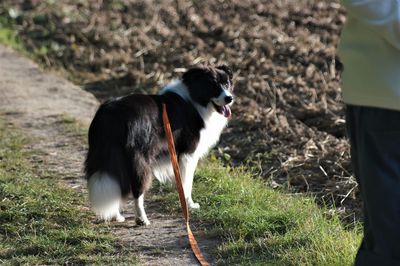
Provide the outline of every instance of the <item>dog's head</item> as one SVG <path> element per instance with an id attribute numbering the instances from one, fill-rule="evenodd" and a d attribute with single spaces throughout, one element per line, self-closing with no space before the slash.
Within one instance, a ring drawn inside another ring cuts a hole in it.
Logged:
<path id="1" fill-rule="evenodd" d="M 189 69 L 188 71 L 183 74 L 182 79 L 183 83 L 187 86 L 191 99 L 195 102 L 205 107 L 212 106 L 215 111 L 228 118 L 231 116 L 231 111 L 230 106 L 233 102 L 234 98 L 232 93 L 233 89 L 232 80 L 232 71 L 225 65 L 221 65 L 216 67 L 208 66 L 201 66 Z"/>

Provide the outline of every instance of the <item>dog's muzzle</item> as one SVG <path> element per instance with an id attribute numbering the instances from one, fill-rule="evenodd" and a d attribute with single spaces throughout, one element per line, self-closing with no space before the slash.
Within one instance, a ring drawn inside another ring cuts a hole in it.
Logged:
<path id="1" fill-rule="evenodd" d="M 230 106 L 228 104 L 234 102 L 233 101 L 233 97 L 231 96 L 227 96 L 225 100 L 225 101 L 227 104 L 223 105 L 218 105 L 214 102 L 212 100 L 212 103 L 217 112 L 224 116 L 224 117 L 229 118 L 233 115 L 232 114 Z M 230 97 L 230 99 L 227 98 Z"/>
<path id="2" fill-rule="evenodd" d="M 212 99 L 211 101 L 213 104 L 213 105 L 217 112 L 227 118 L 230 118 L 232 114 L 230 107 L 231 103 L 232 104 L 234 99 L 232 95 L 228 90 L 224 89 L 218 97 Z"/>

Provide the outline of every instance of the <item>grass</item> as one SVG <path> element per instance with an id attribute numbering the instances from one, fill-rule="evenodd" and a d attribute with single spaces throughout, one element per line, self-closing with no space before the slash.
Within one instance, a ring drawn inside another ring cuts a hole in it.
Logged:
<path id="1" fill-rule="evenodd" d="M 0 265 L 18 265 L 22 264 L 33 265 L 88 264 L 97 264 L 101 265 L 120 264 L 134 265 L 138 263 L 136 258 L 131 251 L 121 245 L 111 236 L 109 227 L 103 224 L 97 225 L 93 223 L 92 216 L 85 208 L 83 196 L 60 183 L 60 177 L 55 173 L 47 172 L 39 162 L 31 162 L 27 160 L 34 153 L 24 150 L 24 145 L 30 141 L 23 137 L 13 128 L 0 119 L 0 240 Z"/>
<path id="2" fill-rule="evenodd" d="M 56 126 L 65 134 L 73 137 L 82 144 L 82 143 L 86 145 L 87 143 L 87 138 L 88 130 L 81 122 L 67 114 L 62 114 L 57 117 Z"/>
<path id="3" fill-rule="evenodd" d="M 22 53 L 27 54 L 26 49 L 25 49 L 23 44 L 19 39 L 15 30 L 13 27 L 13 23 L 8 19 L 0 16 L 0 43 L 9 46 Z"/>
<path id="4" fill-rule="evenodd" d="M 347 265 L 352 265 L 358 247 L 361 239 L 361 227 L 357 225 L 345 229 L 337 216 L 327 217 L 325 210 L 318 207 L 312 198 L 303 196 L 295 196 L 269 188 L 262 182 L 253 178 L 243 169 L 222 167 L 218 161 L 212 160 L 201 165 L 197 174 L 194 195 L 194 199 L 201 204 L 201 209 L 191 213 L 194 221 L 210 224 L 209 234 L 218 236 L 222 238 L 222 242 L 216 253 L 220 265 Z M 166 194 L 171 209 L 178 209 L 177 197 L 175 191 Z"/>
<path id="5" fill-rule="evenodd" d="M 214 157 L 204 161 L 198 168 L 194 190 L 194 197 L 201 205 L 200 211 L 195 211 L 191 214 L 194 225 L 201 223 L 207 225 L 208 236 L 223 239 L 215 253 L 219 265 L 352 265 L 361 237 L 361 226 L 356 224 L 345 229 L 338 216 L 332 216 L 327 209 L 322 209 L 315 203 L 314 199 L 306 196 L 291 195 L 284 191 L 274 190 L 264 184 L 261 180 L 257 180 L 242 168 L 233 168 L 225 167 Z M 59 116 L 57 124 L 62 130 L 79 138 L 81 142 L 86 141 L 86 130 L 74 119 L 67 115 Z M 163 202 L 167 201 L 167 206 L 170 211 L 180 212 L 177 193 L 169 186 L 155 186 L 154 191 L 165 191 L 154 198 Z"/>
<path id="6" fill-rule="evenodd" d="M 0 43 L 16 48 L 16 50 L 21 51 L 23 48 L 22 44 L 19 42 L 16 36 L 15 31 L 10 28 L 1 27 L 0 25 Z"/>

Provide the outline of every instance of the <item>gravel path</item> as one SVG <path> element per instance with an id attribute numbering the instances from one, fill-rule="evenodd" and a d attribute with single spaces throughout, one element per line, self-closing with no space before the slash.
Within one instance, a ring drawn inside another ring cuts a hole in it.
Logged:
<path id="1" fill-rule="evenodd" d="M 87 127 L 99 103 L 93 95 L 72 84 L 68 81 L 56 75 L 43 72 L 35 63 L 4 46 L 0 45 L 0 115 L 18 127 L 26 134 L 35 139 L 31 148 L 43 152 L 32 158 L 43 162 L 43 166 L 61 173 L 66 183 L 86 194 L 86 183 L 83 179 L 82 164 L 85 153 L 85 146 L 71 134 L 67 134 L 60 128 L 59 121 L 60 117 L 66 116 L 74 118 Z M 173 217 L 163 212 L 161 207 L 151 200 L 151 195 L 146 202 L 146 207 L 149 218 L 152 223 L 149 227 L 139 227 L 135 225 L 132 202 L 128 202 L 124 215 L 127 219 L 126 222 L 114 226 L 114 233 L 121 239 L 123 244 L 137 251 L 138 256 L 141 260 L 143 265 L 197 265 L 188 245 L 183 221 L 180 215 Z M 198 241 L 206 257 L 212 262 L 212 258 L 208 254 L 215 246 L 215 241 L 205 239 L 200 232 L 195 232 Z"/>

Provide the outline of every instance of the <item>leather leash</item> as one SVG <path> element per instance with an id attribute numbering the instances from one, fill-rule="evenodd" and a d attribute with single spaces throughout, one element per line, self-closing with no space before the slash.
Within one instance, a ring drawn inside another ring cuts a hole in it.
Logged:
<path id="1" fill-rule="evenodd" d="M 203 255 L 190 228 L 189 221 L 189 213 L 187 204 L 185 199 L 184 192 L 181 179 L 180 171 L 174 144 L 172 132 L 170 124 L 168 117 L 166 106 L 167 105 L 163 104 L 163 112 L 162 116 L 163 120 L 164 128 L 168 142 L 168 147 L 175 176 L 177 190 L 178 190 L 179 197 L 183 214 L 186 224 L 187 232 L 190 245 L 192 250 L 200 265 L 204 266 L 208 266 L 210 265 L 206 260 Z"/>

